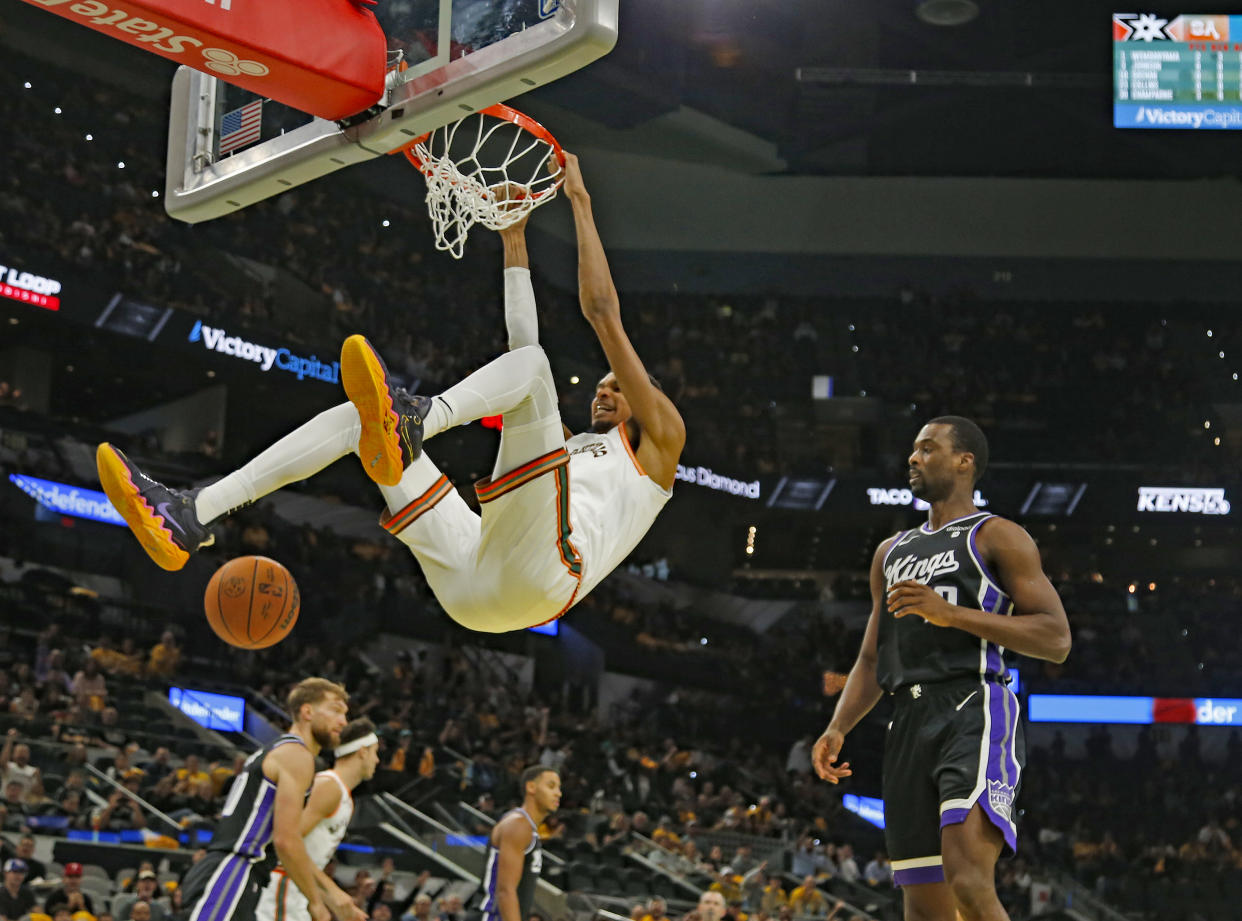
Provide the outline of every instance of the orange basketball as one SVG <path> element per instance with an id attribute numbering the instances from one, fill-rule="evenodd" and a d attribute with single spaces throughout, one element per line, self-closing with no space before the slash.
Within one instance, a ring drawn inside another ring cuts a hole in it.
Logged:
<path id="1" fill-rule="evenodd" d="M 224 641 L 234 646 L 247 649 L 259 649 L 273 645 L 286 637 L 296 622 L 300 606 L 300 596 L 296 583 L 287 569 L 277 561 L 261 556 L 247 556 L 231 560 L 218 569 L 209 582 L 204 597 L 207 619 L 214 632 Z"/>

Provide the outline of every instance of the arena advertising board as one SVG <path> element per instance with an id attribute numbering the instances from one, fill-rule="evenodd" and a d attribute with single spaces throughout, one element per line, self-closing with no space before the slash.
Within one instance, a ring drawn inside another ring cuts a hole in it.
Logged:
<path id="1" fill-rule="evenodd" d="M 1207 726 L 1242 726 L 1242 699 L 1222 698 L 1177 698 L 1130 696 L 1030 694 L 1027 699 L 1028 720 L 1032 722 L 1141 724 L 1168 723 Z"/>
<path id="2" fill-rule="evenodd" d="M 197 723 L 209 729 L 237 732 L 244 731 L 245 701 L 242 697 L 186 688 L 170 687 L 168 694 L 170 703 Z"/>
<path id="3" fill-rule="evenodd" d="M 41 507 L 53 513 L 116 525 L 126 526 L 125 521 L 111 504 L 103 492 L 21 474 L 9 474 L 11 482 L 38 502 Z"/>
<path id="4" fill-rule="evenodd" d="M 50 269 L 17 257 L 0 255 L 0 298 L 18 302 L 51 311 L 60 311 L 63 282 L 57 277 L 52 277 Z"/>

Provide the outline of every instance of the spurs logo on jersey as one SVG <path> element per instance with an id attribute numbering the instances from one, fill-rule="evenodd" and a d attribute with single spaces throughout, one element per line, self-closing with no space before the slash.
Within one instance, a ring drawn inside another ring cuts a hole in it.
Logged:
<path id="1" fill-rule="evenodd" d="M 568 453 L 572 456 L 589 453 L 594 457 L 598 458 L 608 455 L 607 445 L 602 441 L 596 441 L 575 448 Z"/>

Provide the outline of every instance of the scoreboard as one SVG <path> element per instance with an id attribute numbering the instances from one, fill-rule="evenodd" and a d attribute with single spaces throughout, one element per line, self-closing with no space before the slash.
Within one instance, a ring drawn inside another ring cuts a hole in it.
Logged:
<path id="1" fill-rule="evenodd" d="M 1120 128 L 1192 129 L 1242 129 L 1242 15 L 1208 14 L 1182 14 L 1169 18 L 1150 13 L 1121 13 L 1113 15 L 1114 126 Z"/>

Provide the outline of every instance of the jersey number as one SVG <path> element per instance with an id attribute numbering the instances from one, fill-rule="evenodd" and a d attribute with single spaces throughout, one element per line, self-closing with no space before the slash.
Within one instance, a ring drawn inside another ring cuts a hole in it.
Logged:
<path id="1" fill-rule="evenodd" d="M 226 801 L 220 813 L 221 818 L 227 817 L 233 813 L 246 787 L 247 768 L 263 753 L 262 749 L 252 754 L 246 761 L 242 769 L 234 778 Z"/>

